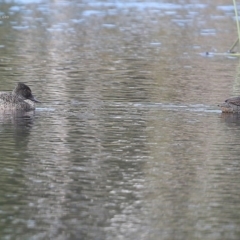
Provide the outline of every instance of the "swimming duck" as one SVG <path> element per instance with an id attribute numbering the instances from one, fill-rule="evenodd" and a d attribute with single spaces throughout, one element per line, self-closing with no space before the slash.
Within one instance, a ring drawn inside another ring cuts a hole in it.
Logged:
<path id="1" fill-rule="evenodd" d="M 14 90 L 11 92 L 0 92 L 0 109 L 5 110 L 15 110 L 30 111 L 35 109 L 35 102 L 39 102 L 32 94 L 31 90 L 28 86 L 23 83 L 18 83 Z"/>
<path id="2" fill-rule="evenodd" d="M 234 98 L 230 98 L 224 101 L 226 102 L 217 106 L 221 107 L 222 112 L 227 113 L 240 113 L 240 97 L 232 97 Z"/>

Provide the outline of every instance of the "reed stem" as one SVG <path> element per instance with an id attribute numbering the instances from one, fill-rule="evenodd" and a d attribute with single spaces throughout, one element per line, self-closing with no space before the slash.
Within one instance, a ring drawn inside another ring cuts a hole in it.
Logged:
<path id="1" fill-rule="evenodd" d="M 238 16 L 237 5 L 235 0 L 233 0 L 235 15 L 237 25 L 238 39 L 239 40 L 240 40 L 240 29 Z M 239 46 L 240 45 L 240 41 L 237 42 L 239 42 Z"/>

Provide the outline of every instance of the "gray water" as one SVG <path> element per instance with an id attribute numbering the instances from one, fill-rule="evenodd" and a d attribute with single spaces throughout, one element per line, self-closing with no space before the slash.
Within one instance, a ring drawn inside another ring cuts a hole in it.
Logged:
<path id="1" fill-rule="evenodd" d="M 76 239 L 116 240 L 129 239 L 169 240 L 204 239 L 240 239 L 240 116 L 222 113 L 216 106 L 230 96 L 240 95 L 240 58 L 205 53 L 225 53 L 237 37 L 233 7 L 229 1 L 161 1 L 40 1 L 23 0 L 19 1 L 2 1 L 0 7 L 0 90 L 11 90 L 19 80 L 30 86 L 34 94 L 42 103 L 37 105 L 35 113 L 22 116 L 16 114 L 0 116 L 0 239 L 55 239 L 59 240 Z"/>

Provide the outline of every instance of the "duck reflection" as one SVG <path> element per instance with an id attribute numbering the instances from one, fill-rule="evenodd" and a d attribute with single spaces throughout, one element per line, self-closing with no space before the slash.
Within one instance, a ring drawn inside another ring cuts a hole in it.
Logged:
<path id="1" fill-rule="evenodd" d="M 22 126 L 26 125 L 27 126 L 32 124 L 34 119 L 35 113 L 34 111 L 24 112 L 26 111 L 12 111 L 5 113 L 7 112 L 1 113 L 0 111 L 0 125 L 3 124 L 13 124 L 17 126 Z"/>
<path id="2" fill-rule="evenodd" d="M 229 124 L 234 123 L 235 125 L 239 125 L 240 127 L 240 113 L 233 113 L 235 114 L 231 113 L 222 113 L 221 115 L 221 119 L 225 121 L 225 122 Z"/>
<path id="3" fill-rule="evenodd" d="M 6 143 L 10 143 L 11 142 L 13 144 L 11 148 L 15 145 L 16 147 L 19 146 L 23 147 L 27 145 L 29 140 L 29 136 L 32 128 L 33 126 L 35 115 L 34 111 L 26 112 L 21 112 L 15 111 L 17 112 L 13 112 L 10 114 L 0 114 L 0 143 L 2 147 L 2 151 L 6 146 Z"/>

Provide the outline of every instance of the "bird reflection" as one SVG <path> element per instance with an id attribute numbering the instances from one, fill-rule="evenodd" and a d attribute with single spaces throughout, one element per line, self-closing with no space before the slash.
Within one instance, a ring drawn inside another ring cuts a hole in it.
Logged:
<path id="1" fill-rule="evenodd" d="M 1 113 L 0 111 L 0 124 L 12 124 L 18 126 L 28 126 L 28 125 L 33 123 L 34 115 L 35 114 L 34 111 L 24 112 L 26 111 L 13 111 L 15 112 L 7 113 Z"/>
<path id="2" fill-rule="evenodd" d="M 223 120 L 227 123 L 235 123 L 235 124 L 240 126 L 240 112 L 239 114 L 237 113 L 232 114 L 234 113 L 222 113 L 221 116 L 222 120 Z"/>

